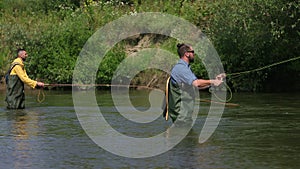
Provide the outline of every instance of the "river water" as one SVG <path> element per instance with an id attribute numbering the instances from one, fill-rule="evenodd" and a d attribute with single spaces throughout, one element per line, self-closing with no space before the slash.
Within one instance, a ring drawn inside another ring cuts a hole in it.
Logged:
<path id="1" fill-rule="evenodd" d="M 22 169 L 61 168 L 82 168 L 86 169 L 93 168 L 209 168 L 275 168 L 300 168 L 300 93 L 276 94 L 258 94 L 248 93 L 234 94 L 232 101 L 240 106 L 226 107 L 219 124 L 212 136 L 204 144 L 199 144 L 198 139 L 205 117 L 205 113 L 200 113 L 193 128 L 181 142 L 169 151 L 152 157 L 140 158 L 131 158 L 119 156 L 111 153 L 98 146 L 85 132 L 79 122 L 74 109 L 71 91 L 44 91 L 45 99 L 41 104 L 36 101 L 38 91 L 26 90 L 26 110 L 6 110 L 4 101 L 5 91 L 0 92 L 0 168 L 7 169 L 18 168 Z M 126 125 L 118 118 L 119 114 L 113 107 L 110 91 L 98 91 L 96 94 L 99 105 L 106 117 L 118 124 L 114 126 L 119 131 L 126 130 Z M 131 128 L 126 134 L 138 136 L 140 132 L 147 135 L 154 135 L 162 131 L 171 124 L 160 116 L 153 125 L 143 131 L 143 127 Z M 131 91 L 131 103 L 139 109 L 146 109 L 149 105 L 147 91 Z M 200 103 L 200 112 L 208 111 L 209 103 Z"/>

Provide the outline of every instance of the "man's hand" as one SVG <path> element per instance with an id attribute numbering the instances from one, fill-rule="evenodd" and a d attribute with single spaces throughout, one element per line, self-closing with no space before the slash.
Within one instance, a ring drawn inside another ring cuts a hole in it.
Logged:
<path id="1" fill-rule="evenodd" d="M 211 80 L 211 84 L 215 85 L 213 86 L 218 86 L 223 83 L 223 80 L 215 79 L 216 80 Z"/>
<path id="2" fill-rule="evenodd" d="M 217 75 L 215 80 L 211 80 L 211 82 L 214 86 L 218 86 L 223 83 L 223 79 L 226 78 L 226 74 L 224 73 L 220 73 L 222 74 Z"/>
<path id="3" fill-rule="evenodd" d="M 39 87 L 43 87 L 42 88 L 44 87 L 44 83 L 42 82 L 37 82 L 37 84 L 35 84 Z"/>
<path id="4" fill-rule="evenodd" d="M 218 80 L 222 80 L 223 82 L 223 80 L 226 76 L 226 74 L 224 73 L 222 73 L 216 76 L 217 81 Z"/>

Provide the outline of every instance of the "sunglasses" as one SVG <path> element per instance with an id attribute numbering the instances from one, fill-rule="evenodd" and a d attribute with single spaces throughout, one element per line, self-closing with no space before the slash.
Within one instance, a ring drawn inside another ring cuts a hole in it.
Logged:
<path id="1" fill-rule="evenodd" d="M 188 51 L 186 52 L 194 53 L 194 50 L 190 50 L 192 51 Z"/>

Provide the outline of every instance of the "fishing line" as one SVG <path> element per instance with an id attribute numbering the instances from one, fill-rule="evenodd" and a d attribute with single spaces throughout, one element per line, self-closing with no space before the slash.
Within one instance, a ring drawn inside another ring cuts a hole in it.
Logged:
<path id="1" fill-rule="evenodd" d="M 45 99 L 45 94 L 43 90 L 44 89 L 40 89 L 38 92 L 37 97 L 37 101 L 38 103 L 42 103 Z"/>
<path id="2" fill-rule="evenodd" d="M 237 77 L 243 74 L 247 74 L 253 72 L 259 71 L 275 66 L 285 63 L 299 59 L 300 59 L 300 56 L 299 56 L 297 57 L 296 57 L 282 61 L 274 63 L 269 65 L 254 69 L 240 72 L 232 73 L 226 75 L 229 76 L 235 76 Z M 234 78 L 236 77 L 232 77 L 230 78 Z"/>
<path id="3" fill-rule="evenodd" d="M 226 74 L 227 78 L 229 75 L 230 79 L 231 79 L 241 76 L 241 75 L 250 73 L 259 71 L 272 67 L 285 63 L 290 62 L 295 60 L 300 59 L 300 56 L 296 57 L 289 59 L 278 62 L 268 65 L 254 69 L 245 71 L 239 72 L 234 73 Z M 224 83 L 223 83 L 228 91 L 230 96 L 228 97 L 230 98 L 221 99 L 223 98 L 218 97 L 218 95 L 212 90 L 209 91 L 216 97 L 217 101 L 218 100 L 225 103 L 230 102 L 232 98 L 232 91 L 231 89 L 225 81 Z"/>
<path id="4" fill-rule="evenodd" d="M 215 91 L 214 93 L 214 90 L 210 88 L 209 92 L 213 94 L 217 100 L 219 100 L 221 102 L 225 103 L 230 102 L 233 96 L 231 88 L 228 86 L 226 82 L 223 82 L 223 83 L 227 90 L 229 94 L 229 98 L 227 98 L 223 99 L 219 97 L 216 93 Z"/>

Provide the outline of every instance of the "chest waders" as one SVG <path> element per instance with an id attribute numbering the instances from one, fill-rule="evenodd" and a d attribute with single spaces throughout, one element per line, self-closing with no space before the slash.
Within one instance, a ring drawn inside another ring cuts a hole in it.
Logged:
<path id="1" fill-rule="evenodd" d="M 172 120 L 174 123 L 176 120 L 176 124 L 180 125 L 182 124 L 183 125 L 187 124 L 188 125 L 192 123 L 192 115 L 194 110 L 195 96 L 195 90 L 193 86 L 184 84 L 180 85 L 176 84 L 173 84 L 170 80 L 168 87 L 169 88 L 168 93 L 168 110 L 169 116 Z"/>
<path id="2" fill-rule="evenodd" d="M 10 109 L 24 109 L 25 107 L 25 97 L 24 88 L 24 84 L 17 75 L 9 75 L 8 79 L 8 83 L 6 85 L 6 97 L 5 101 L 7 102 L 7 108 Z"/>

